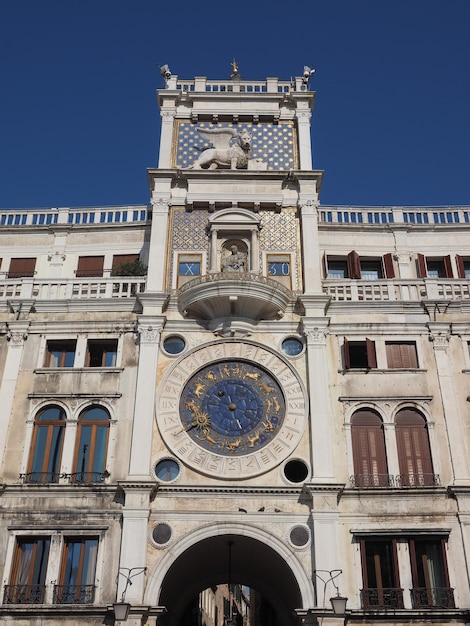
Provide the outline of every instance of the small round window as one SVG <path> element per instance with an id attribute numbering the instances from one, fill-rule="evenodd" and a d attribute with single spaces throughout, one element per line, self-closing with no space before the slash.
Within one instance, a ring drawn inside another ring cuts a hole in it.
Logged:
<path id="1" fill-rule="evenodd" d="M 290 482 L 295 483 L 299 483 L 305 481 L 309 473 L 307 465 L 303 461 L 297 460 L 292 460 L 287 462 L 284 468 L 284 475 L 286 479 Z"/>
<path id="2" fill-rule="evenodd" d="M 165 459 L 158 462 L 155 467 L 155 473 L 157 478 L 163 482 L 169 482 L 176 479 L 180 472 L 180 468 L 177 462 L 171 459 Z"/>
<path id="3" fill-rule="evenodd" d="M 283 351 L 286 355 L 291 356 L 296 356 L 300 354 L 303 350 L 304 345 L 302 341 L 295 337 L 289 337 L 284 339 L 281 345 Z"/>
<path id="4" fill-rule="evenodd" d="M 166 338 L 163 343 L 163 348 L 168 354 L 175 355 L 180 353 L 184 350 L 186 345 L 185 341 L 181 336 L 173 335 Z"/>

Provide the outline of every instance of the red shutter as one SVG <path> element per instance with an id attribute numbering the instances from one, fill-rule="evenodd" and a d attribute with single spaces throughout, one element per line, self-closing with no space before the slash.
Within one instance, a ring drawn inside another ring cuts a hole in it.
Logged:
<path id="1" fill-rule="evenodd" d="M 88 256 L 84 257 L 79 257 L 78 262 L 78 266 L 76 272 L 76 277 L 98 277 L 103 275 L 104 260 L 104 256 Z"/>
<path id="2" fill-rule="evenodd" d="M 443 257 L 445 274 L 446 278 L 453 278 L 453 273 L 451 261 L 451 257 L 450 255 Z"/>
<path id="3" fill-rule="evenodd" d="M 351 251 L 348 255 L 347 259 L 348 269 L 348 274 L 349 278 L 356 279 L 360 279 L 361 277 L 360 258 L 356 251 Z"/>
<path id="4" fill-rule="evenodd" d="M 395 277 L 395 273 L 393 263 L 393 258 L 391 253 L 388 253 L 383 256 L 383 262 L 385 274 L 385 277 L 390 279 Z"/>
<path id="5" fill-rule="evenodd" d="M 343 349 L 344 355 L 344 360 L 345 368 L 349 370 L 351 366 L 350 361 L 349 343 L 346 337 L 344 337 L 344 345 Z"/>
<path id="6" fill-rule="evenodd" d="M 34 276 L 36 262 L 36 258 L 12 258 L 10 262 L 10 266 L 8 274 L 8 278 L 30 277 Z"/>
<path id="7" fill-rule="evenodd" d="M 377 366 L 375 346 L 375 342 L 371 340 L 366 338 L 366 343 L 367 357 L 368 367 L 371 368 L 376 368 Z"/>
<path id="8" fill-rule="evenodd" d="M 458 273 L 458 277 L 461 278 L 466 279 L 464 263 L 464 258 L 460 255 L 457 254 L 456 257 L 457 269 Z"/>
<path id="9" fill-rule="evenodd" d="M 417 264 L 418 273 L 418 277 L 422 278 L 426 278 L 427 276 L 427 272 L 426 259 L 424 255 L 419 253 L 418 252 L 417 259 L 418 263 Z"/>

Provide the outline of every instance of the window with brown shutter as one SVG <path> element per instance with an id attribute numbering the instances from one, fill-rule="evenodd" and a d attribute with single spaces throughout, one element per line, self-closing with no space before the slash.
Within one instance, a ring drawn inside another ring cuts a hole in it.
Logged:
<path id="1" fill-rule="evenodd" d="M 392 369 L 407 368 L 417 368 L 418 366 L 416 344 L 415 342 L 386 342 L 387 367 Z"/>
<path id="2" fill-rule="evenodd" d="M 418 253 L 417 258 L 417 269 L 418 277 L 423 278 L 429 277 L 430 278 L 453 278 L 453 273 L 450 255 L 443 257 L 427 257 L 422 254 Z"/>
<path id="3" fill-rule="evenodd" d="M 99 277 L 103 276 L 104 256 L 81 256 L 78 260 L 78 264 L 76 272 L 76 277 Z"/>
<path id="4" fill-rule="evenodd" d="M 400 473 L 400 481 L 403 486 L 429 486 L 435 484 L 426 419 L 414 408 L 400 410 L 396 417 L 395 424 Z"/>
<path id="5" fill-rule="evenodd" d="M 378 414 L 370 410 L 360 410 L 355 413 L 351 420 L 351 428 L 354 466 L 354 485 L 360 487 L 389 486 L 383 426 L 382 420 Z"/>
<path id="6" fill-rule="evenodd" d="M 8 278 L 33 277 L 35 273 L 36 258 L 12 258 L 10 262 L 10 266 L 8 274 Z"/>
<path id="7" fill-rule="evenodd" d="M 361 267 L 360 258 L 357 252 L 352 251 L 347 255 L 348 273 L 349 278 L 356 279 L 361 279 Z"/>
<path id="8" fill-rule="evenodd" d="M 112 274 L 114 275 L 115 273 L 121 266 L 136 263 L 139 259 L 139 254 L 129 254 L 125 255 L 114 255 L 112 263 Z"/>
<path id="9" fill-rule="evenodd" d="M 344 336 L 344 361 L 346 369 L 359 368 L 365 368 L 369 369 L 377 367 L 375 347 L 375 342 L 368 339 L 357 341 L 350 341 Z"/>
<path id="10" fill-rule="evenodd" d="M 411 591 L 413 608 L 417 609 L 428 608 L 455 608 L 455 603 L 453 590 L 450 586 L 446 555 L 446 540 L 442 537 L 418 537 L 410 539 L 409 544 L 413 587 Z"/>
<path id="11" fill-rule="evenodd" d="M 456 255 L 456 260 L 458 275 L 459 278 L 466 279 L 470 279 L 470 258 L 461 256 L 462 255 Z"/>

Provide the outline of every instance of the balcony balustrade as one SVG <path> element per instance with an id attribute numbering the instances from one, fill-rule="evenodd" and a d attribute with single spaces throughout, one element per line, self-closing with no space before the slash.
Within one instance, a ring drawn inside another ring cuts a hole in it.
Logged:
<path id="1" fill-rule="evenodd" d="M 362 605 L 365 610 L 384 610 L 401 609 L 404 607 L 403 598 L 403 589 L 399 588 L 366 588 L 361 590 L 361 599 Z"/>
<path id="2" fill-rule="evenodd" d="M 440 476 L 437 474 L 432 474 L 428 473 L 424 474 L 413 473 L 411 474 L 400 474 L 395 476 L 387 474 L 357 474 L 350 476 L 349 482 L 351 488 L 371 489 L 376 488 L 393 488 L 416 487 L 433 487 L 440 486 Z"/>
<path id="3" fill-rule="evenodd" d="M 323 290 L 333 301 L 342 302 L 358 302 L 363 301 L 388 302 L 413 301 L 418 302 L 424 300 L 470 300 L 470 281 L 463 279 L 417 279 L 404 280 L 399 279 L 367 280 L 343 279 L 327 279 L 323 281 Z"/>

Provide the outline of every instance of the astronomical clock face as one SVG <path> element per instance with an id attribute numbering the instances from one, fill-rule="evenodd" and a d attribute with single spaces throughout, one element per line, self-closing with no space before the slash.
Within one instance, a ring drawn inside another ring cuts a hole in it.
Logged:
<path id="1" fill-rule="evenodd" d="M 263 473 L 283 461 L 298 444 L 306 424 L 304 393 L 300 382 L 291 367 L 279 357 L 263 348 L 241 343 L 223 343 L 201 348 L 184 357 L 174 366 L 160 386 L 157 403 L 157 419 L 162 436 L 170 449 L 186 463 L 201 472 L 218 477 L 246 477 Z"/>

